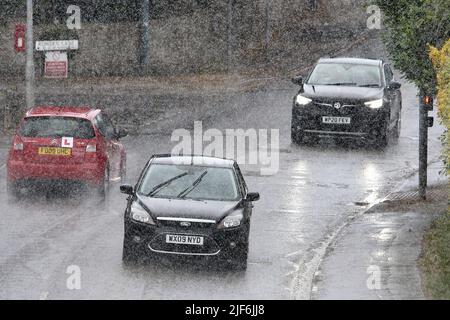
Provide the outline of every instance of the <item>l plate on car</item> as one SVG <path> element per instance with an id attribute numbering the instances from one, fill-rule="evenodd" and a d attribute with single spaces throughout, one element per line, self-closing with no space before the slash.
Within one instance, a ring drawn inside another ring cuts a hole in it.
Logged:
<path id="1" fill-rule="evenodd" d="M 178 244 L 199 245 L 203 245 L 204 241 L 204 237 L 200 236 L 177 235 L 175 235 L 167 234 L 166 237 L 166 243 Z"/>
<path id="2" fill-rule="evenodd" d="M 326 124 L 350 124 L 351 122 L 351 118 L 349 117 L 337 117 L 325 116 L 323 117 L 322 118 L 322 122 Z"/>

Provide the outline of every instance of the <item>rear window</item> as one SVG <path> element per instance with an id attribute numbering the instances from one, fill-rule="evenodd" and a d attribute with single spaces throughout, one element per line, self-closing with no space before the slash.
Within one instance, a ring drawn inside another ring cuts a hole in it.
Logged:
<path id="1" fill-rule="evenodd" d="M 21 125 L 19 131 L 20 135 L 26 137 L 53 137 L 57 138 L 66 137 L 72 137 L 80 139 L 91 139 L 95 137 L 95 133 L 92 125 L 89 120 L 67 117 L 31 117 L 25 119 Z"/>

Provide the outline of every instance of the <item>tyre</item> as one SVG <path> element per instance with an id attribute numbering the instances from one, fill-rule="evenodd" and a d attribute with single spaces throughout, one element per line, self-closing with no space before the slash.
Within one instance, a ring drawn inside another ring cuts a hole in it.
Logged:
<path id="1" fill-rule="evenodd" d="M 375 141 L 375 146 L 379 148 L 383 148 L 387 147 L 388 143 L 388 134 L 387 130 L 383 129 L 382 132 L 381 130 Z"/>
<path id="2" fill-rule="evenodd" d="M 398 119 L 395 127 L 394 128 L 393 136 L 396 142 L 400 137 L 401 131 L 401 119 Z"/>
<path id="3" fill-rule="evenodd" d="M 139 250 L 137 250 L 136 246 L 126 237 L 125 236 L 123 244 L 122 261 L 125 266 L 131 266 L 137 264 L 137 263 L 139 259 Z"/>
<path id="4" fill-rule="evenodd" d="M 120 180 L 121 184 L 125 183 L 126 181 L 126 162 L 125 160 L 121 167 L 120 174 Z"/>
<path id="5" fill-rule="evenodd" d="M 299 145 L 303 145 L 304 143 L 304 136 L 303 131 L 292 128 L 291 131 L 291 139 L 292 143 Z"/>
<path id="6" fill-rule="evenodd" d="M 109 168 L 107 167 L 106 166 L 105 171 L 103 177 L 103 183 L 99 186 L 97 188 L 97 194 L 99 198 L 103 201 L 105 201 L 109 188 L 109 184 L 110 180 L 109 175 Z"/>
<path id="7" fill-rule="evenodd" d="M 388 129 L 389 117 L 390 116 L 386 115 L 378 130 L 378 133 L 374 140 L 375 147 L 383 149 L 386 148 L 389 142 L 389 133 L 390 133 Z"/>
<path id="8" fill-rule="evenodd" d="M 238 251 L 234 254 L 232 259 L 229 263 L 229 265 L 232 270 L 239 271 L 244 271 L 247 269 L 248 253 L 248 243 L 247 243 L 237 250 Z"/>
<path id="9" fill-rule="evenodd" d="M 249 248 L 249 232 L 250 228 L 251 227 L 247 226 L 247 230 L 245 238 L 238 242 L 238 246 L 234 249 L 234 251 L 232 255 L 228 261 L 228 265 L 232 270 L 239 271 L 245 271 L 247 268 L 247 264 Z"/>
<path id="10" fill-rule="evenodd" d="M 7 181 L 6 189 L 7 191 L 7 199 L 8 203 L 13 203 L 19 200 L 21 195 L 19 187 L 14 183 L 12 182 Z"/>

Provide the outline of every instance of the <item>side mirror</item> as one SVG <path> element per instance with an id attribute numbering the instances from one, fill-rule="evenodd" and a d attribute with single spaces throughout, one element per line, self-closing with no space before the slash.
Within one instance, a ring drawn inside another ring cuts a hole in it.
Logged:
<path id="1" fill-rule="evenodd" d="M 302 86 L 303 84 L 303 77 L 301 76 L 298 76 L 294 77 L 291 79 L 292 83 L 296 84 L 297 85 Z"/>
<path id="2" fill-rule="evenodd" d="M 124 137 L 128 135 L 128 131 L 125 129 L 119 129 L 117 133 L 116 132 L 116 137 L 119 139 Z"/>
<path id="3" fill-rule="evenodd" d="M 134 190 L 133 186 L 129 185 L 121 185 L 120 188 L 121 193 L 127 194 L 128 195 L 132 195 L 134 194 Z"/>
<path id="4" fill-rule="evenodd" d="M 393 81 L 388 85 L 388 88 L 393 90 L 397 90 L 401 88 L 401 84 L 399 82 Z"/>
<path id="5" fill-rule="evenodd" d="M 246 199 L 246 200 L 250 202 L 257 201 L 260 199 L 260 194 L 256 192 L 251 192 L 247 194 Z"/>

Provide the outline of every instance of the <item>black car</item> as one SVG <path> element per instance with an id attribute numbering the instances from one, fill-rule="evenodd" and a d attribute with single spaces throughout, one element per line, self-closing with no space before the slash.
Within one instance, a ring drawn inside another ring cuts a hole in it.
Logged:
<path id="1" fill-rule="evenodd" d="M 401 84 L 393 80 L 394 76 L 390 66 L 381 60 L 349 58 L 328 58 L 319 60 L 305 81 L 299 76 L 292 79 L 293 82 L 301 87 L 294 99 L 292 111 L 291 133 L 292 141 L 298 144 L 303 143 L 305 138 L 329 137 L 352 138 L 364 139 L 370 143 L 383 147 L 388 144 L 388 139 L 391 135 L 395 139 L 399 137 L 401 128 L 401 115 L 402 99 L 400 90 Z"/>
<path id="2" fill-rule="evenodd" d="M 246 184 L 237 163 L 233 160 L 201 156 L 185 156 L 155 155 L 149 161 L 143 170 L 135 187 L 128 185 L 120 186 L 121 192 L 129 195 L 125 215 L 124 224 L 123 263 L 134 263 L 140 258 L 164 255 L 211 256 L 237 269 L 246 269 L 249 242 L 250 220 L 253 206 L 252 202 L 259 199 L 259 194 L 248 192 Z"/>

